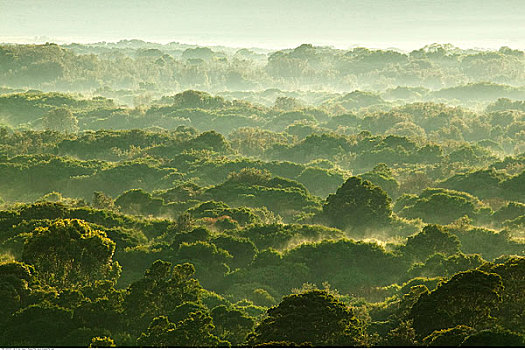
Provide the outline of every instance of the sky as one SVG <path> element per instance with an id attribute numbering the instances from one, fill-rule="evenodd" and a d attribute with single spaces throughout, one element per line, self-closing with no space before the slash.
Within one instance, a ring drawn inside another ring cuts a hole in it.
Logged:
<path id="1" fill-rule="evenodd" d="M 498 48 L 504 46 L 525 50 L 525 0 L 268 0 L 18 0 L 0 0 L 0 42 L 29 42 L 84 43 L 104 41 L 114 42 L 124 39 L 138 39 L 161 43 L 176 42 L 204 45 L 222 45 L 236 47 L 258 47 L 272 49 L 290 48 L 306 43 L 346 48 L 361 46 L 410 50 L 432 43 L 450 43 L 463 48 Z"/>

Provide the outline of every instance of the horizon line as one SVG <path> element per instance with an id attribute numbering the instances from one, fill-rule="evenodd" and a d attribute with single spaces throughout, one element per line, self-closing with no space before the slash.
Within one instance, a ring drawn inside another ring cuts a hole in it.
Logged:
<path id="1" fill-rule="evenodd" d="M 293 49 L 305 44 L 310 44 L 316 47 L 323 47 L 341 50 L 349 50 L 360 47 L 379 50 L 395 50 L 403 52 L 408 52 L 424 48 L 433 45 L 449 45 L 461 50 L 489 51 L 498 50 L 506 46 L 511 49 L 525 51 L 525 45 L 506 41 L 488 42 L 480 42 L 472 40 L 460 41 L 454 40 L 450 41 L 432 40 L 426 41 L 424 44 L 422 40 L 416 41 L 405 41 L 404 45 L 402 41 L 390 42 L 375 41 L 361 42 L 355 42 L 351 44 L 342 45 L 341 43 L 312 41 L 306 40 L 294 43 L 270 44 L 264 44 L 260 42 L 254 42 L 250 44 L 228 40 L 209 40 L 167 39 L 127 38 L 114 39 L 116 38 L 101 39 L 93 38 L 82 38 L 48 37 L 44 35 L 42 36 L 25 37 L 0 36 L 0 44 L 5 45 L 42 45 L 47 43 L 51 43 L 59 45 L 71 45 L 75 44 L 84 45 L 117 44 L 123 41 L 139 41 L 149 44 L 165 46 L 173 44 L 202 47 L 222 47 L 232 49 L 256 49 L 268 51 Z"/>

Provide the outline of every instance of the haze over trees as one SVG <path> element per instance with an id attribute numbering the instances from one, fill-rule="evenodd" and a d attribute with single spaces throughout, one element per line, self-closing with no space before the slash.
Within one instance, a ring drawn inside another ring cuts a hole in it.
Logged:
<path id="1" fill-rule="evenodd" d="M 281 50 L 151 43 L 138 40 L 86 44 L 0 45 L 0 345 L 7 347 L 249 347 L 524 346 L 525 233 L 525 54 L 505 46 L 497 50 L 464 49 L 444 44 L 431 44 L 410 52 L 359 47 L 345 50 L 308 44 Z"/>

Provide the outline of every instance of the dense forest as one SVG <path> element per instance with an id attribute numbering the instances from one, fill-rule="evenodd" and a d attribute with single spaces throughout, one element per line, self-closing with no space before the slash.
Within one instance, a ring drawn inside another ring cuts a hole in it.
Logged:
<path id="1" fill-rule="evenodd" d="M 125 40 L 115 43 L 22 45 L 0 44 L 0 346 L 9 347 L 420 347 L 525 346 L 525 52 L 508 48 L 486 51 L 434 44 L 409 52 L 360 48 L 344 50 L 305 44 L 288 50 L 239 49 Z"/>

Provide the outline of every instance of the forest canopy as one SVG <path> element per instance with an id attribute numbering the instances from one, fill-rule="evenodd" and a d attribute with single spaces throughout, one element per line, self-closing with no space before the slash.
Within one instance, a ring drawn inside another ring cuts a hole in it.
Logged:
<path id="1" fill-rule="evenodd" d="M 433 44 L 411 51 L 358 47 L 343 49 L 307 44 L 280 50 L 154 43 L 138 40 L 86 44 L 0 45 L 0 346 L 9 347 L 438 347 L 476 346 L 525 347 L 525 54 L 520 50 L 502 47 L 498 50 L 463 49 L 447 44 Z"/>

